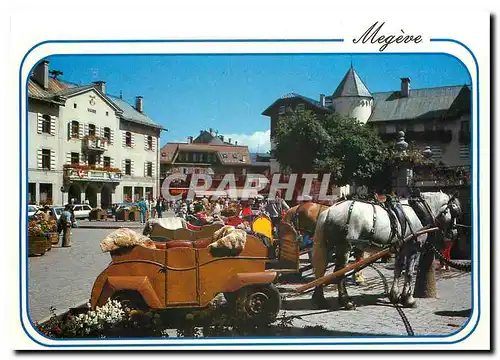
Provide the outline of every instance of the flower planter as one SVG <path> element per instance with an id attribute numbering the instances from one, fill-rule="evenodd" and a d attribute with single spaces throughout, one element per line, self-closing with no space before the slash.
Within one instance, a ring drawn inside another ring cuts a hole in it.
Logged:
<path id="1" fill-rule="evenodd" d="M 38 256 L 44 255 L 47 250 L 47 237 L 45 236 L 29 236 L 28 241 L 28 256 L 35 256 L 40 255 Z"/>
<path id="2" fill-rule="evenodd" d="M 130 212 L 129 210 L 124 210 L 116 212 L 115 217 L 115 221 L 125 221 L 129 220 L 129 216 Z"/>

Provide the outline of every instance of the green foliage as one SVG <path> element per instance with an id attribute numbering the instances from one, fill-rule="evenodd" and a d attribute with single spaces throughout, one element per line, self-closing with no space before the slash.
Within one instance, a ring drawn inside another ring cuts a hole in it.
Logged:
<path id="1" fill-rule="evenodd" d="M 341 116 L 337 114 L 331 114 L 324 117 L 318 117 L 310 111 L 299 113 L 292 113 L 279 119 L 275 137 L 276 145 L 276 157 L 280 163 L 296 173 L 331 173 L 332 180 L 339 186 L 354 182 L 359 185 L 370 185 L 373 177 L 383 171 L 384 163 L 388 155 L 387 147 L 373 129 L 354 119 Z"/>

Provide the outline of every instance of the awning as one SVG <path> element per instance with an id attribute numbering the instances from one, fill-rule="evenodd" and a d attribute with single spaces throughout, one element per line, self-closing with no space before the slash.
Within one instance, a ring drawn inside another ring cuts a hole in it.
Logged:
<path id="1" fill-rule="evenodd" d="M 195 191 L 195 197 L 204 197 L 204 196 L 208 197 L 213 196 L 222 197 L 226 197 L 227 195 L 226 191 L 208 190 L 199 190 Z"/>
<path id="2" fill-rule="evenodd" d="M 246 198 L 254 198 L 258 196 L 260 196 L 259 195 L 256 189 L 227 189 L 226 192 L 227 192 L 227 196 L 234 199 L 239 198 L 237 199 Z"/>

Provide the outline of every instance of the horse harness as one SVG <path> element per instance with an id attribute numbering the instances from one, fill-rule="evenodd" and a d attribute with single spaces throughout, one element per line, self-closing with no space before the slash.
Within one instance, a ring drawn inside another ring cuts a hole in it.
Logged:
<path id="1" fill-rule="evenodd" d="M 349 207 L 348 212 L 346 223 L 344 226 L 344 229 L 347 234 L 355 202 L 360 202 L 372 205 L 373 212 L 373 216 L 372 227 L 369 234 L 369 240 L 372 240 L 375 233 L 376 224 L 377 222 L 376 205 L 379 205 L 382 209 L 386 211 L 389 217 L 391 224 L 391 233 L 390 238 L 392 239 L 397 236 L 401 240 L 406 232 L 406 225 L 407 223 L 413 235 L 414 232 L 408 219 L 402 208 L 401 203 L 391 201 L 387 201 L 387 205 L 384 206 L 384 204 L 380 202 L 376 203 L 368 201 L 352 200 L 352 201 Z M 397 223 L 398 221 L 401 227 L 401 232 L 397 232 Z"/>

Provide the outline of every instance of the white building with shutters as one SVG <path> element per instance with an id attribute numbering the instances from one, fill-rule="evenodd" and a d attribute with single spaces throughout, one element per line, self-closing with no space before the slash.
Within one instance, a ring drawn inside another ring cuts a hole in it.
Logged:
<path id="1" fill-rule="evenodd" d="M 96 82 L 90 85 L 82 86 L 68 83 L 49 77 L 48 61 L 42 61 L 37 65 L 28 84 L 28 177 L 29 181 L 28 190 L 29 202 L 38 204 L 49 203 L 61 205 L 75 199 L 76 204 L 88 200 L 93 207 L 99 206 L 108 207 L 112 204 L 148 196 L 157 197 L 159 193 L 159 138 L 162 127 L 151 120 L 144 112 L 143 98 L 138 96 L 134 107 L 121 98 L 106 94 L 104 82 Z"/>

